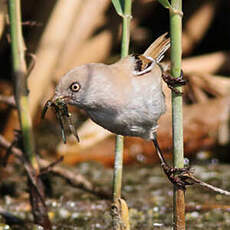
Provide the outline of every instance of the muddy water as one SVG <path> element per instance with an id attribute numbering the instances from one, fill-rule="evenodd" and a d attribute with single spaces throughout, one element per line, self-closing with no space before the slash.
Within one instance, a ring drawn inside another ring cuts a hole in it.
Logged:
<path id="1" fill-rule="evenodd" d="M 124 167 L 124 171 L 123 196 L 128 203 L 131 226 L 132 230 L 172 229 L 172 187 L 168 182 L 159 165 L 153 166 L 134 165 Z M 63 229 L 70 230 L 75 229 L 79 230 L 96 229 L 111 229 L 110 201 L 102 200 L 93 195 L 74 188 L 66 184 L 63 180 L 56 177 L 48 177 L 51 184 L 50 191 L 51 197 L 46 200 L 49 207 L 49 215 L 54 225 L 53 229 Z M 198 230 L 199 229 L 230 229 L 230 197 L 223 196 L 195 185 L 187 189 L 186 194 L 186 219 L 188 229 Z M 230 164 L 219 164 L 217 160 L 208 164 L 193 163 L 194 174 L 206 182 L 230 190 Z M 107 169 L 98 164 L 92 163 L 83 163 L 71 169 L 82 173 L 91 181 L 100 187 L 110 192 L 112 187 L 112 169 Z M 25 220 L 23 228 L 32 229 L 32 224 L 27 223 L 32 220 L 32 218 L 26 198 L 22 198 L 19 191 L 16 192 L 20 198 L 16 198 L 6 195 L 1 201 L 1 205 L 10 212 Z M 22 229 L 22 225 L 17 226 L 13 225 L 11 229 Z M 41 228 L 33 226 L 34 229 L 41 229 Z M 3 218 L 0 222 L 4 222 Z M 23 208 L 18 207 L 23 206 Z"/>

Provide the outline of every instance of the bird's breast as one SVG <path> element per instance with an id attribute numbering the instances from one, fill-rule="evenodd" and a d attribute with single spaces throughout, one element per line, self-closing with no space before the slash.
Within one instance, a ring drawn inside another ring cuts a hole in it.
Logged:
<path id="1" fill-rule="evenodd" d="M 116 68 L 108 69 L 108 73 L 102 83 L 105 85 L 99 89 L 99 91 L 93 93 L 90 102 L 93 102 L 93 106 L 89 107 L 87 111 L 92 120 L 106 129 L 116 134 L 127 136 L 139 136 L 148 139 L 157 127 L 157 122 L 161 114 L 165 112 L 165 108 L 164 95 L 161 86 L 161 70 L 156 67 L 153 71 L 143 76 L 134 76 L 128 72 L 122 72 L 124 79 L 120 81 L 121 76 L 118 73 Z"/>

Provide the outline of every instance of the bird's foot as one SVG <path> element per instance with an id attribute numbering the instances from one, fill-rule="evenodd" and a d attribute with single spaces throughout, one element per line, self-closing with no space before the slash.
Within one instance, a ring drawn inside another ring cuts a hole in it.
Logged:
<path id="1" fill-rule="evenodd" d="M 183 77 L 183 72 L 181 69 L 181 73 L 179 77 L 175 78 L 170 75 L 171 74 L 163 73 L 162 76 L 163 80 L 164 80 L 170 89 L 175 93 L 179 95 L 183 94 L 177 89 L 174 87 L 185 85 L 187 81 Z"/>
<path id="2" fill-rule="evenodd" d="M 190 177 L 191 173 L 191 169 L 190 167 L 180 168 L 176 168 L 170 167 L 170 166 L 166 164 L 162 164 L 162 167 L 170 182 L 174 185 L 180 189 L 186 190 L 186 186 L 194 184 L 194 182 L 188 180 Z"/>

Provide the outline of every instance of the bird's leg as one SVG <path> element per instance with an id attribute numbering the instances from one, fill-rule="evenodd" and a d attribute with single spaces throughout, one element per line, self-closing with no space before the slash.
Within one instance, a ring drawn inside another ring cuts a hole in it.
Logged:
<path id="1" fill-rule="evenodd" d="M 176 168 L 170 167 L 166 161 L 165 160 L 162 152 L 160 148 L 156 137 L 155 136 L 152 140 L 156 149 L 156 151 L 161 163 L 161 165 L 166 175 L 171 183 L 184 190 L 185 190 L 187 185 L 192 185 L 192 183 L 188 181 L 186 181 L 187 177 L 184 177 L 184 174 L 188 173 L 190 170 L 190 168 Z"/>
<path id="2" fill-rule="evenodd" d="M 180 76 L 176 78 L 172 77 L 169 73 L 163 72 L 162 77 L 163 80 L 165 81 L 169 88 L 177 94 L 181 94 L 181 92 L 174 87 L 179 86 L 181 86 L 186 84 L 187 80 L 186 81 L 183 77 L 183 72 L 181 69 L 181 73 Z"/>

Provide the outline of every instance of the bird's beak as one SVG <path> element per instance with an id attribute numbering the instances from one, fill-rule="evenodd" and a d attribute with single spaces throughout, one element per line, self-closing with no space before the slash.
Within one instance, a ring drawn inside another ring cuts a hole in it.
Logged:
<path id="1" fill-rule="evenodd" d="M 61 127 L 62 136 L 64 143 L 66 143 L 65 130 L 64 124 L 63 121 L 65 121 L 68 123 L 68 127 L 71 132 L 76 138 L 78 142 L 80 141 L 79 137 L 72 123 L 71 115 L 68 111 L 68 109 L 67 105 L 69 101 L 69 97 L 67 97 L 55 94 L 51 99 L 46 102 L 42 111 L 42 118 L 43 120 L 47 111 L 50 107 L 54 108 L 55 113 L 59 123 Z"/>
<path id="2" fill-rule="evenodd" d="M 55 94 L 53 97 L 46 102 L 43 108 L 41 116 L 43 120 L 45 116 L 48 109 L 51 107 L 55 108 L 56 113 L 60 111 L 61 111 L 61 105 L 66 105 L 66 104 L 65 100 L 63 96 L 57 95 Z"/>
<path id="3" fill-rule="evenodd" d="M 70 99 L 68 96 L 59 95 L 58 93 L 55 93 L 53 97 L 50 99 L 54 104 L 58 105 L 59 104 L 64 104 L 62 103 L 67 104 L 68 104 Z"/>

